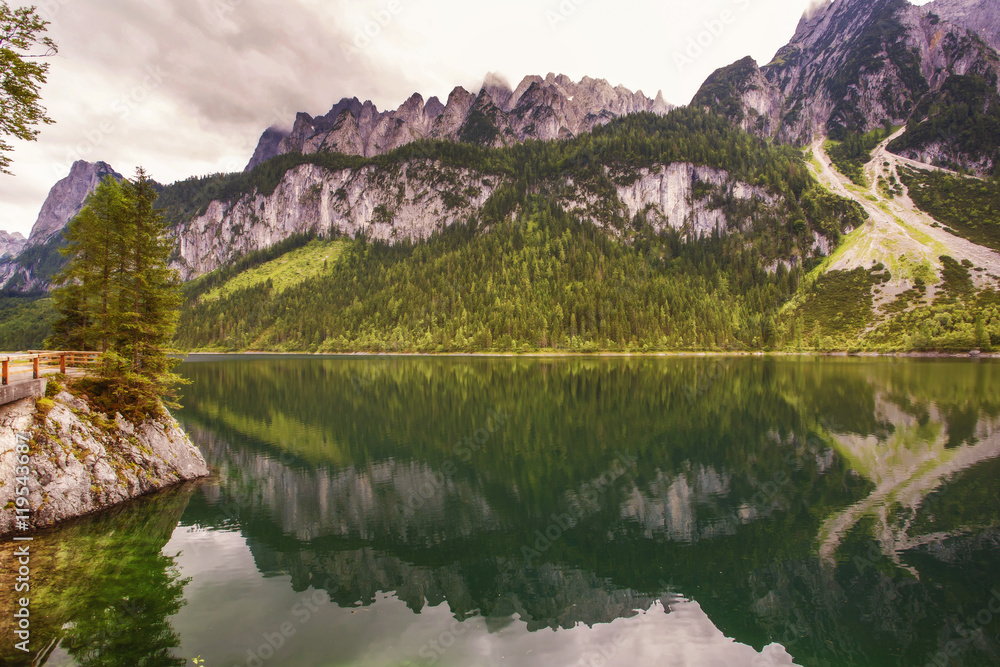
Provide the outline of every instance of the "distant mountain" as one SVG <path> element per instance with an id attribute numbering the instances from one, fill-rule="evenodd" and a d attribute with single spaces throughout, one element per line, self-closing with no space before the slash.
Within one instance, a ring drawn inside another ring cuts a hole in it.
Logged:
<path id="1" fill-rule="evenodd" d="M 33 292 L 46 290 L 51 276 L 63 263 L 63 259 L 58 253 L 58 247 L 62 245 L 61 233 L 67 224 L 82 208 L 87 197 L 105 177 L 110 175 L 119 180 L 124 178 L 105 162 L 92 163 L 81 160 L 72 165 L 69 175 L 56 183 L 51 189 L 28 238 L 17 252 L 10 257 L 0 258 L 0 290 L 16 292 Z M 2 236 L 0 236 L 0 249 L 2 246 Z"/>
<path id="2" fill-rule="evenodd" d="M 920 8 L 902 0 L 841 0 L 826 3 L 803 16 L 791 41 L 779 50 L 772 62 L 760 68 L 750 57 L 712 73 L 691 103 L 722 113 L 748 131 L 803 145 L 820 135 L 841 138 L 846 134 L 866 132 L 886 124 L 898 125 L 924 121 L 934 105 L 919 106 L 922 100 L 936 95 L 955 76 L 976 78 L 995 91 L 1000 80 L 1000 57 L 992 46 L 1000 42 L 1000 21 L 995 0 L 938 0 Z M 993 167 L 977 156 L 958 161 L 978 171 Z M 913 118 L 914 111 L 922 108 L 924 116 Z"/>
<path id="3" fill-rule="evenodd" d="M 509 145 L 529 139 L 549 140 L 576 137 L 617 117 L 638 112 L 664 114 L 673 107 L 664 101 L 661 91 L 654 99 L 621 86 L 613 87 L 605 80 L 586 77 L 576 83 L 566 76 L 549 73 L 547 77 L 527 76 L 515 89 L 495 74 L 487 75 L 478 95 L 456 86 L 444 105 L 435 96 L 426 101 L 416 92 L 395 111 L 380 112 L 370 101 L 360 102 L 358 98 L 342 99 L 324 116 L 313 117 L 305 113 L 298 114 L 291 132 L 287 134 L 273 128 L 264 131 L 247 171 L 271 158 L 288 153 L 336 152 L 367 157 L 383 154 L 419 139 L 430 138 L 464 142 L 496 147 Z"/>
<path id="4" fill-rule="evenodd" d="M 24 236 L 17 232 L 11 233 L 0 230 L 0 258 L 7 256 L 14 256 L 18 254 L 27 242 Z"/>
<path id="5" fill-rule="evenodd" d="M 44 244 L 62 231 L 68 221 L 80 211 L 86 198 L 106 176 L 111 175 L 120 181 L 124 178 L 104 162 L 91 163 L 80 159 L 72 165 L 69 175 L 55 184 L 51 189 L 42 207 L 28 239 L 28 246 Z"/>

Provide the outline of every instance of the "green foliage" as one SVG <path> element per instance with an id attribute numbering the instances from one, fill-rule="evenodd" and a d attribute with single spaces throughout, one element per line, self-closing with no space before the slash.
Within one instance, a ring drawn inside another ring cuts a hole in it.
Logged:
<path id="1" fill-rule="evenodd" d="M 70 222 L 65 232 L 69 264 L 56 280 L 60 286 L 53 293 L 60 316 L 49 344 L 64 349 L 102 351 L 100 371 L 82 383 L 97 405 L 108 413 L 120 412 L 133 421 L 159 414 L 162 400 L 170 398 L 179 379 L 171 370 L 178 363 L 167 354 L 174 331 L 180 297 L 175 273 L 166 266 L 172 244 L 154 207 L 156 196 L 154 185 L 140 167 L 134 181 L 119 182 L 110 177 L 101 182 L 79 214 Z"/>
<path id="2" fill-rule="evenodd" d="M 951 276 L 945 276 L 944 293 L 929 305 L 921 303 L 914 308 L 898 315 L 882 324 L 866 337 L 867 343 L 871 348 L 909 350 L 927 352 L 962 352 L 975 349 L 990 351 L 1000 343 L 1000 295 L 991 290 L 969 294 L 966 280 L 954 269 L 961 266 L 951 263 Z M 956 298 L 955 291 L 957 287 L 963 298 Z"/>
<path id="3" fill-rule="evenodd" d="M 38 56 L 52 56 L 58 49 L 50 37 L 43 36 L 49 23 L 41 18 L 34 6 L 10 8 L 6 0 L 0 0 L 0 173 L 10 174 L 11 159 L 7 154 L 14 148 L 4 137 L 12 137 L 25 141 L 35 141 L 39 132 L 35 125 L 54 123 L 40 103 L 40 88 L 46 81 L 49 64 L 37 61 Z M 42 53 L 32 53 L 40 47 Z"/>
<path id="4" fill-rule="evenodd" d="M 718 69 L 708 77 L 692 100 L 691 107 L 704 107 L 738 122 L 743 120 L 744 112 L 742 96 L 748 90 L 749 80 L 757 70 L 756 62 L 749 56 L 731 65 Z"/>
<path id="5" fill-rule="evenodd" d="M 880 143 L 893 134 L 893 127 L 884 127 L 865 133 L 844 133 L 842 141 L 827 140 L 826 149 L 832 161 L 839 171 L 850 178 L 856 184 L 863 187 L 868 185 L 863 168 L 871 159 L 871 153 Z"/>
<path id="6" fill-rule="evenodd" d="M 15 296 L 0 296 L 0 350 L 11 352 L 42 348 L 45 340 L 51 333 L 52 324 L 56 317 L 52 299 L 35 297 Z"/>
<path id="7" fill-rule="evenodd" d="M 918 207 L 941 223 L 948 226 L 952 232 L 975 243 L 1000 251 L 1000 183 L 919 170 L 901 170 L 900 177 L 909 190 L 909 196 Z"/>
<path id="8" fill-rule="evenodd" d="M 329 264 L 336 262 L 343 248 L 343 242 L 338 240 L 324 240 L 314 239 L 303 247 L 293 250 L 265 263 L 233 275 L 233 277 L 204 295 L 201 299 L 212 300 L 239 290 L 268 282 L 279 293 L 288 288 L 321 274 Z M 185 294 L 194 291 L 186 289 Z"/>
<path id="9" fill-rule="evenodd" d="M 185 284 L 183 288 L 183 295 L 186 300 L 195 299 L 229 282 L 236 276 L 267 263 L 295 250 L 303 247 L 314 241 L 317 237 L 313 232 L 308 234 L 294 235 L 266 249 L 251 252 L 230 264 L 209 274 L 200 277 Z"/>
<path id="10" fill-rule="evenodd" d="M 871 270 L 860 268 L 849 271 L 832 271 L 820 276 L 805 295 L 803 303 L 787 317 L 791 326 L 786 325 L 786 340 L 788 344 L 823 350 L 845 349 L 856 346 L 859 334 L 874 320 L 872 287 L 888 280 L 890 276 L 881 265 Z"/>
<path id="11" fill-rule="evenodd" d="M 936 165 L 960 171 L 973 164 L 992 165 L 999 170 L 995 174 L 1000 174 L 1000 98 L 995 80 L 991 82 L 978 76 L 951 75 L 938 93 L 924 97 L 913 112 L 905 134 L 891 143 L 889 149 L 896 153 L 911 150 L 924 150 L 938 146 L 948 154 L 943 160 L 935 160 Z"/>
<path id="12" fill-rule="evenodd" d="M 266 283 L 231 292 L 215 301 L 189 300 L 178 325 L 177 344 L 187 348 L 303 350 L 523 351 L 548 348 L 568 350 L 717 349 L 762 348 L 774 345 L 775 313 L 796 287 L 799 269 L 769 274 L 740 233 L 687 242 L 677 231 L 659 235 L 644 227 L 627 245 L 589 224 L 582 224 L 539 197 L 518 222 L 497 223 L 488 233 L 479 233 L 476 224 L 454 226 L 425 243 L 388 245 L 357 240 L 348 242 L 341 257 L 328 272 L 279 292 Z"/>

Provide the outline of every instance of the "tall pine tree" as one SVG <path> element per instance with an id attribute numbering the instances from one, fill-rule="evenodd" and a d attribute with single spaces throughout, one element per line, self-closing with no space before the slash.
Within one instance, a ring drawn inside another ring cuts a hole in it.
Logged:
<path id="1" fill-rule="evenodd" d="M 119 183 L 110 177 L 98 186 L 79 215 L 66 227 L 70 262 L 56 280 L 61 286 L 53 292 L 60 315 L 50 345 L 67 349 L 99 350 L 104 353 L 99 371 L 86 381 L 94 398 L 103 408 L 137 419 L 160 413 L 162 400 L 172 406 L 179 377 L 172 371 L 178 361 L 169 354 L 181 298 L 176 273 L 167 267 L 171 246 L 161 217 L 154 207 L 157 195 L 154 185 L 142 168 L 138 168 L 134 180 Z"/>

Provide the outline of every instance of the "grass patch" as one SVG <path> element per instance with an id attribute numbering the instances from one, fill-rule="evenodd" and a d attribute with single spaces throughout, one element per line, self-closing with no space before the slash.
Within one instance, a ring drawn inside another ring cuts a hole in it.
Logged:
<path id="1" fill-rule="evenodd" d="M 893 134 L 899 128 L 880 128 L 864 134 L 849 134 L 842 141 L 826 140 L 825 148 L 832 161 L 838 170 L 856 184 L 863 187 L 869 186 L 864 170 L 865 165 L 872 160 L 872 151 L 883 141 Z"/>
<path id="2" fill-rule="evenodd" d="M 303 247 L 292 251 L 278 258 L 238 274 L 219 286 L 210 291 L 201 298 L 205 301 L 213 301 L 241 290 L 271 282 L 275 292 L 279 293 L 290 287 L 294 286 L 318 276 L 339 258 L 345 245 L 343 241 L 314 240 Z"/>

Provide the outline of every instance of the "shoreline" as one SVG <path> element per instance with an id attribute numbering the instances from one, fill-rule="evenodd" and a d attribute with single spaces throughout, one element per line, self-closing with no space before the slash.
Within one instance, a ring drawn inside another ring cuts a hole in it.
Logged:
<path id="1" fill-rule="evenodd" d="M 591 352 L 543 351 L 519 353 L 513 352 L 325 352 L 247 351 L 235 352 L 191 351 L 183 354 L 183 358 L 217 356 L 254 356 L 339 357 L 343 358 L 364 357 L 491 358 L 700 358 L 756 358 L 779 357 L 876 358 L 953 359 L 992 359 L 1000 357 L 1000 353 L 944 352 L 789 352 L 782 351 L 730 352 L 721 351 L 687 352 Z"/>

